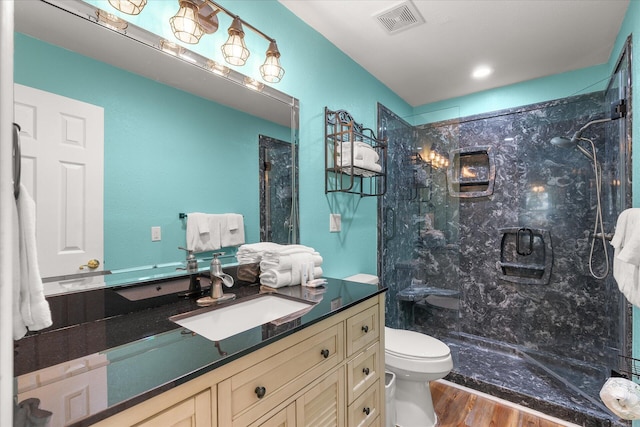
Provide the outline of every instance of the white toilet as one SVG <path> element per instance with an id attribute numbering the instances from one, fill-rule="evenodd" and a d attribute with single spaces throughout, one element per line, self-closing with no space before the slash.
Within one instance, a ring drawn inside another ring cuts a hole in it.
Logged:
<path id="1" fill-rule="evenodd" d="M 437 420 L 428 382 L 445 377 L 453 367 L 453 363 L 449 347 L 441 341 L 427 335 L 416 332 L 385 327 L 385 368 L 396 375 L 395 402 L 397 427 L 435 427 Z M 359 274 L 345 278 L 345 280 L 373 284 L 378 284 L 377 276 L 365 274 Z"/>
<path id="2" fill-rule="evenodd" d="M 401 427 L 432 427 L 436 425 L 437 419 L 434 409 L 429 386 L 429 382 L 446 376 L 454 368 L 449 347 L 441 341 L 427 335 L 416 332 L 385 327 L 385 368 L 396 375 L 396 403 L 397 425 Z"/>

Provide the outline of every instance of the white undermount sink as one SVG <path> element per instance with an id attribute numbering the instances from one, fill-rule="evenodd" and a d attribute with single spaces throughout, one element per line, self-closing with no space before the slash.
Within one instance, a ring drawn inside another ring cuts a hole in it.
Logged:
<path id="1" fill-rule="evenodd" d="M 312 308 L 315 303 L 307 301 L 287 298 L 276 294 L 261 294 L 254 297 L 249 297 L 236 302 L 224 303 L 218 306 L 200 309 L 193 312 L 172 316 L 170 320 L 212 341 L 218 341 L 267 323 L 276 321 L 285 318 L 292 320 L 301 316 Z"/>

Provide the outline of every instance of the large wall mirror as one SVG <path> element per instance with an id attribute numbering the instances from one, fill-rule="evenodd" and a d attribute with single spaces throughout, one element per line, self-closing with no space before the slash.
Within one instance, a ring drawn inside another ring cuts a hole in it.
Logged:
<path id="1" fill-rule="evenodd" d="M 264 239 L 265 220 L 287 225 L 286 243 L 298 243 L 297 176 L 298 100 L 267 85 L 259 92 L 246 87 L 244 76 L 233 69 L 227 76 L 218 76 L 205 66 L 206 58 L 188 51 L 178 57 L 160 50 L 161 38 L 130 23 L 125 30 L 112 29 L 98 22 L 97 8 L 80 0 L 48 1 L 15 2 L 15 83 L 96 107 L 103 113 L 103 189 L 80 185 L 86 175 L 92 173 L 79 167 L 63 173 L 68 181 L 64 191 L 88 194 L 103 190 L 103 253 L 100 267 L 93 271 L 82 265 L 95 256 L 83 252 L 88 234 L 79 224 L 92 214 L 90 208 L 78 209 L 77 220 L 50 221 L 46 227 L 38 228 L 38 245 L 78 252 L 83 261 L 62 270 L 44 269 L 45 289 L 50 294 L 158 277 L 169 274 L 182 274 L 177 269 L 184 265 L 185 252 L 177 248 L 185 245 L 186 220 L 180 217 L 181 212 L 240 213 L 244 219 L 245 241 L 251 243 Z M 264 195 L 264 152 L 260 145 L 261 137 L 291 145 L 291 151 L 282 183 L 286 191 L 271 190 Z M 29 107 L 16 106 L 16 118 L 23 121 L 23 146 L 44 137 Z M 44 192 L 27 147 L 23 156 L 23 180 L 37 202 Z M 73 125 L 85 121 L 81 114 L 66 117 L 67 137 L 76 141 L 86 137 L 82 127 Z M 289 199 L 289 212 L 282 209 L 282 199 L 274 210 L 267 204 L 276 194 Z M 223 262 L 233 263 L 234 248 L 227 248 Z M 53 209 L 45 212 L 39 206 L 37 216 L 54 218 Z M 202 268 L 206 268 L 210 254 L 200 255 Z M 96 274 L 105 269 L 113 274 Z M 50 104 L 61 104 L 53 98 Z"/>

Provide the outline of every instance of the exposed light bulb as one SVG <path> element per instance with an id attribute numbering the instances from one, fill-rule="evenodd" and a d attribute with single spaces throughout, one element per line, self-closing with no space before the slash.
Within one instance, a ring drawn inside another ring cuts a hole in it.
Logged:
<path id="1" fill-rule="evenodd" d="M 227 67 L 217 62 L 212 60 L 208 60 L 207 62 L 207 66 L 209 70 L 215 74 L 222 76 L 226 76 L 230 74 L 230 69 Z"/>
<path id="2" fill-rule="evenodd" d="M 193 44 L 197 43 L 204 33 L 204 32 L 198 21 L 198 8 L 195 4 L 188 0 L 179 0 L 180 7 L 176 15 L 170 18 L 170 22 L 171 28 L 176 38 L 181 41 L 186 43 Z"/>
<path id="3" fill-rule="evenodd" d="M 236 16 L 228 30 L 229 37 L 227 41 L 222 45 L 221 49 L 226 62 L 232 65 L 241 66 L 245 64 L 250 54 L 250 53 L 245 44 L 244 39 L 244 31 L 243 31 L 241 22 Z"/>
<path id="4" fill-rule="evenodd" d="M 264 84 L 254 79 L 249 77 L 245 77 L 244 80 L 244 84 L 249 88 L 256 91 L 260 92 L 264 89 Z"/>
<path id="5" fill-rule="evenodd" d="M 122 12 L 128 14 L 133 15 L 137 15 L 140 13 L 147 3 L 147 0 L 109 0 L 109 4 L 113 7 Z"/>
<path id="6" fill-rule="evenodd" d="M 270 42 L 270 43 L 266 53 L 266 59 L 264 63 L 260 68 L 261 75 L 264 80 L 271 83 L 276 83 L 280 82 L 285 72 L 280 63 L 279 59 L 280 57 L 280 53 L 277 47 L 275 40 Z"/>

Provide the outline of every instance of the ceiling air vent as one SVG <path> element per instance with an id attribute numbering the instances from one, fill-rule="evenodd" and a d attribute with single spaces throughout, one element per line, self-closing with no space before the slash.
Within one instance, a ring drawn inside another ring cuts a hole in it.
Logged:
<path id="1" fill-rule="evenodd" d="M 398 32 L 403 31 L 421 24 L 425 22 L 424 20 L 415 6 L 411 1 L 406 1 L 399 4 L 390 9 L 375 15 L 375 17 L 378 21 L 390 34 L 394 34 Z"/>

